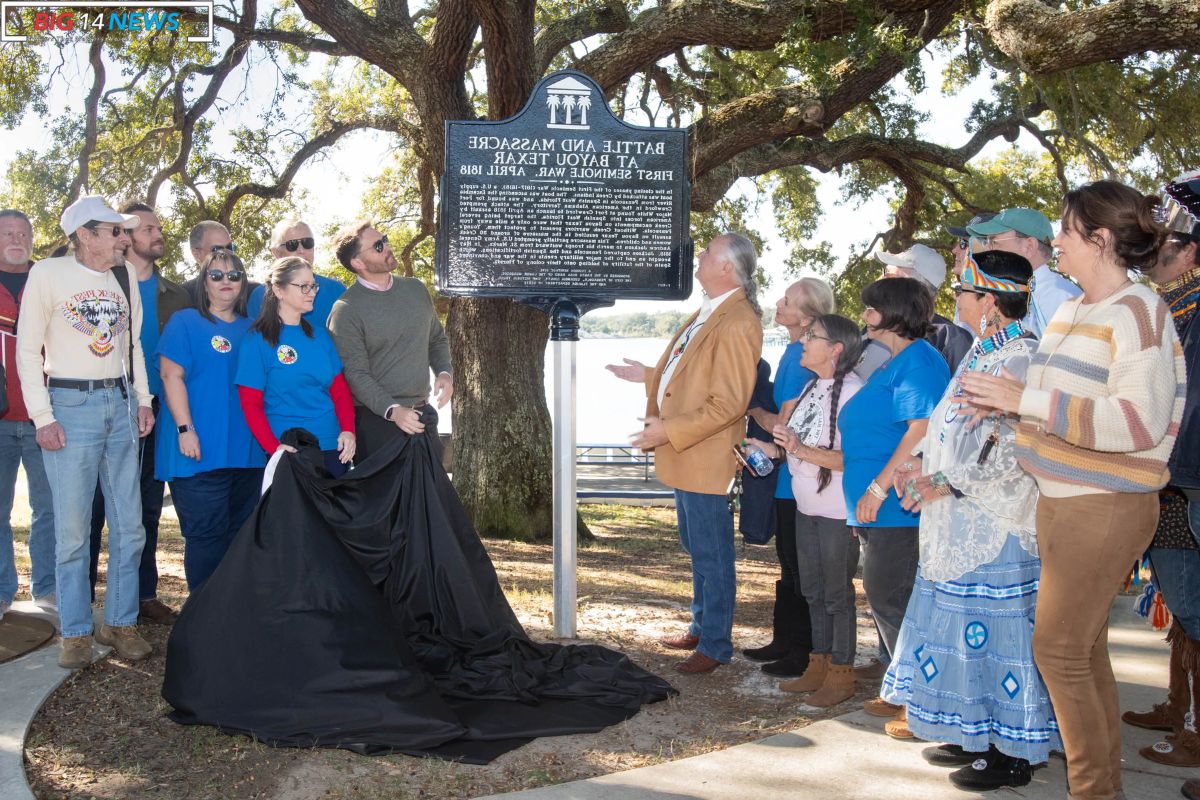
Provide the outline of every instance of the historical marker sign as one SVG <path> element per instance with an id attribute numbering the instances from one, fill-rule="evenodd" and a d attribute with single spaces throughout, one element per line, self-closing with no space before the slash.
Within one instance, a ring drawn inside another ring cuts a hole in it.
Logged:
<path id="1" fill-rule="evenodd" d="M 567 70 L 554 73 L 538 83 L 525 107 L 514 117 L 501 121 L 450 121 L 446 123 L 446 169 L 442 179 L 436 265 L 438 290 L 446 294 L 525 298 L 559 296 L 581 299 L 686 299 L 691 291 L 690 189 L 686 177 L 686 131 L 679 129 L 641 127 L 627 124 L 613 116 L 599 86 L 583 73 Z"/>

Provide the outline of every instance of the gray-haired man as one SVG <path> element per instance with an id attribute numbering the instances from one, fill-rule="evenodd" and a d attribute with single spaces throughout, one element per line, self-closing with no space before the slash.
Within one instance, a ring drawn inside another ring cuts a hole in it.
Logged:
<path id="1" fill-rule="evenodd" d="M 93 626 L 88 581 L 88 534 L 92 499 L 98 479 L 104 490 L 106 514 L 110 522 L 108 583 L 105 601 L 105 622 L 96 633 L 96 640 L 115 649 L 124 659 L 137 660 L 149 656 L 152 647 L 138 635 L 138 567 L 145 536 L 142 524 L 137 442 L 151 431 L 154 422 L 140 337 L 142 309 L 139 291 L 131 287 L 124 257 L 131 244 L 129 231 L 139 223 L 138 217 L 119 214 L 96 195 L 78 199 L 62 213 L 61 226 L 73 244 L 73 254 L 41 261 L 30 271 L 18 323 L 18 363 L 22 389 L 52 487 L 57 542 L 56 559 L 57 597 L 63 637 L 59 665 L 75 670 L 91 663 Z"/>

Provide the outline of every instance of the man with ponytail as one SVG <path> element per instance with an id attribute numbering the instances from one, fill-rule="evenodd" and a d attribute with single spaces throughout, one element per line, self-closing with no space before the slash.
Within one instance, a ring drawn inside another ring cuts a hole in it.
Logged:
<path id="1" fill-rule="evenodd" d="M 697 279 L 705 295 L 701 309 L 678 331 L 654 368 L 633 360 L 606 367 L 621 379 L 645 384 L 648 398 L 644 429 L 630 440 L 635 447 L 654 451 L 658 478 L 674 489 L 681 544 L 692 557 L 693 596 L 691 621 L 687 633 L 661 640 L 664 647 L 696 651 L 674 668 L 684 674 L 708 673 L 730 660 L 735 588 L 734 529 L 725 495 L 738 465 L 733 450 L 745 433 L 744 413 L 753 391 L 762 344 L 762 332 L 754 274 L 757 258 L 752 241 L 739 233 L 724 233 L 714 238 L 698 257 Z"/>

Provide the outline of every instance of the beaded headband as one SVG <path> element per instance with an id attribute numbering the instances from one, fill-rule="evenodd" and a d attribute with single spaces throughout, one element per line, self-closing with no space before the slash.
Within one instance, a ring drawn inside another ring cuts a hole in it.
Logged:
<path id="1" fill-rule="evenodd" d="M 998 278 L 988 274 L 981 269 L 974 256 L 973 252 L 969 250 L 966 255 L 965 266 L 960 281 L 961 285 L 967 285 L 989 291 L 1005 293 L 1029 293 L 1029 287 L 1009 279 Z"/>

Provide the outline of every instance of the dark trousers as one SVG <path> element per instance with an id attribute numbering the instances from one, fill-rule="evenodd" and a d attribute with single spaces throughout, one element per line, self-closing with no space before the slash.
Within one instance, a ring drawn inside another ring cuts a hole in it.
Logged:
<path id="1" fill-rule="evenodd" d="M 800 598 L 800 602 L 805 603 L 801 587 L 795 531 L 797 508 L 796 500 L 789 498 L 774 498 L 775 521 L 775 539 L 776 551 L 780 566 L 780 589 Z"/>
<path id="2" fill-rule="evenodd" d="M 157 426 L 149 434 L 138 441 L 140 465 L 140 491 L 142 503 L 142 522 L 145 532 L 145 544 L 142 550 L 139 566 L 139 601 L 157 598 L 158 575 L 156 559 L 159 524 L 164 500 L 164 483 L 154 479 L 155 463 L 155 445 Z M 93 499 L 91 516 L 89 577 L 92 598 L 94 602 L 102 533 L 106 520 L 103 492 L 98 482 Z M 156 397 L 152 407 L 157 420 L 159 405 Z"/>
<path id="3" fill-rule="evenodd" d="M 915 580 L 919 552 L 917 527 L 860 527 L 855 529 L 864 551 L 864 589 L 881 642 L 881 660 L 891 661 Z"/>
<path id="4" fill-rule="evenodd" d="M 782 637 L 790 652 L 808 654 L 812 648 L 812 627 L 809 606 L 803 590 L 796 535 L 797 515 L 797 505 L 794 499 L 775 498 L 774 503 L 776 518 L 775 526 L 776 534 L 775 539 L 777 555 L 780 563 L 780 579 L 776 594 L 775 616 L 779 619 L 774 625 L 776 638 Z"/>
<path id="5" fill-rule="evenodd" d="M 172 479 L 171 484 L 172 495 L 185 543 L 184 554 L 185 573 L 189 590 L 193 590 L 207 579 L 217 567 L 235 536 L 255 508 L 260 495 L 263 468 L 226 468 L 207 471 L 189 477 Z"/>
<path id="6" fill-rule="evenodd" d="M 360 464 L 395 438 L 406 435 L 394 422 L 385 419 L 364 406 L 355 405 L 356 444 L 355 464 Z M 425 423 L 425 429 L 435 444 L 435 456 L 440 464 L 441 448 L 437 430 L 438 414 L 433 405 L 427 403 L 417 408 L 422 413 Z M 396 411 L 402 411 L 403 406 Z"/>
<path id="7" fill-rule="evenodd" d="M 333 478 L 341 478 L 350 470 L 350 464 L 344 463 L 340 460 L 340 454 L 338 450 L 323 450 L 322 453 L 324 466 Z"/>

